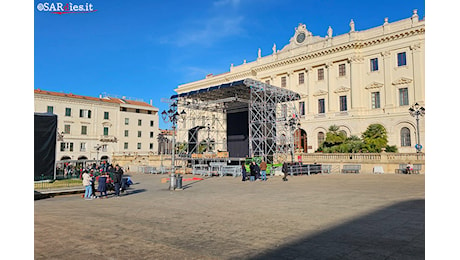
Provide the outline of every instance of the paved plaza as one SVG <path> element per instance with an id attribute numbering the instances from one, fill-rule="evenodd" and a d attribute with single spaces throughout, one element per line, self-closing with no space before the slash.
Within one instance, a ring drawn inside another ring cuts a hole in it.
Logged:
<path id="1" fill-rule="evenodd" d="M 290 177 L 286 183 L 279 177 L 268 178 L 266 182 L 242 182 L 240 178 L 224 177 L 213 177 L 198 181 L 186 181 L 182 191 L 168 191 L 168 184 L 160 182 L 166 175 L 156 175 L 133 173 L 131 177 L 134 183 L 130 188 L 128 194 L 119 198 L 97 199 L 89 201 L 82 199 L 80 194 L 62 195 L 34 201 L 35 223 L 34 227 L 35 259 L 284 259 L 425 259 L 425 175 L 363 174 L 334 174 Z M 190 178 L 195 176 L 187 175 L 183 178 Z"/>

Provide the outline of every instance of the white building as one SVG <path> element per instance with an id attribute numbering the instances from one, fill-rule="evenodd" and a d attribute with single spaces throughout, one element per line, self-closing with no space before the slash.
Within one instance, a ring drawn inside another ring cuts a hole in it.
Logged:
<path id="1" fill-rule="evenodd" d="M 230 71 L 219 75 L 209 75 L 204 79 L 179 86 L 175 91 L 179 94 L 247 78 L 251 78 L 266 83 L 295 91 L 301 95 L 301 99 L 296 105 L 301 125 L 296 135 L 296 145 L 309 153 L 315 151 L 324 139 L 329 126 L 336 125 L 349 136 L 354 135 L 360 136 L 370 124 L 378 123 L 383 125 L 387 131 L 390 145 L 397 145 L 399 152 L 416 152 L 414 147 L 417 142 L 415 118 L 410 115 L 408 109 L 415 103 L 425 106 L 425 21 L 420 19 L 415 9 L 410 18 L 389 23 L 386 17 L 382 25 L 358 32 L 352 19 L 350 23 L 349 33 L 334 36 L 332 28 L 325 29 L 326 37 L 314 36 L 303 23 L 297 26 L 289 43 L 279 51 L 274 44 L 272 54 L 262 58 L 260 48 L 257 60 L 230 67 Z M 420 121 L 420 131 L 421 143 L 424 144 L 425 130 L 423 117 Z"/>
<path id="2" fill-rule="evenodd" d="M 156 153 L 158 149 L 157 137 L 159 132 L 158 109 L 150 104 L 144 102 L 112 97 L 99 97 L 99 98 L 41 90 L 34 89 L 34 112 L 48 112 L 58 115 L 58 132 L 64 136 L 57 142 L 56 159 L 61 160 L 67 159 L 74 160 L 84 159 L 111 160 L 112 156 L 118 154 L 139 154 Z"/>

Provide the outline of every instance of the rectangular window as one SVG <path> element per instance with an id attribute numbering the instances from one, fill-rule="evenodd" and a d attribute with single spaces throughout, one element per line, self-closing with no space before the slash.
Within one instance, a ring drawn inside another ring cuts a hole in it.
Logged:
<path id="1" fill-rule="evenodd" d="M 318 102 L 318 113 L 321 114 L 325 113 L 325 99 L 319 99 Z"/>
<path id="2" fill-rule="evenodd" d="M 91 110 L 84 109 L 80 109 L 80 118 L 91 118 Z"/>
<path id="3" fill-rule="evenodd" d="M 125 142 L 124 144 L 124 148 L 125 150 L 128 149 L 128 142 Z"/>
<path id="4" fill-rule="evenodd" d="M 284 77 L 281 77 L 281 87 L 286 87 L 286 76 L 282 76 Z"/>
<path id="5" fill-rule="evenodd" d="M 69 142 L 61 142 L 61 145 L 60 150 L 63 151 L 68 151 L 73 152 L 73 143 Z"/>
<path id="6" fill-rule="evenodd" d="M 103 130 L 103 134 L 104 136 L 108 136 L 109 134 L 109 128 L 108 127 L 104 127 Z"/>
<path id="7" fill-rule="evenodd" d="M 80 152 L 85 152 L 86 150 L 86 143 L 82 142 L 81 144 L 80 142 Z"/>
<path id="8" fill-rule="evenodd" d="M 298 79 L 298 84 L 301 85 L 299 84 L 304 84 L 304 74 L 302 71 L 300 74 L 299 72 Z"/>
<path id="9" fill-rule="evenodd" d="M 153 143 L 150 143 L 149 145 L 149 149 L 152 150 L 154 149 Z"/>
<path id="10" fill-rule="evenodd" d="M 345 76 L 346 74 L 346 69 L 345 64 L 339 64 L 339 76 Z"/>
<path id="11" fill-rule="evenodd" d="M 70 134 L 70 125 L 64 125 L 64 134 Z"/>
<path id="12" fill-rule="evenodd" d="M 47 106 L 47 113 L 51 113 L 52 114 L 54 109 L 53 106 Z"/>
<path id="13" fill-rule="evenodd" d="M 150 132 L 150 138 L 154 138 L 154 132 Z"/>
<path id="14" fill-rule="evenodd" d="M 373 109 L 380 108 L 380 92 L 372 92 L 371 95 L 371 101 L 372 107 Z"/>
<path id="15" fill-rule="evenodd" d="M 104 119 L 108 120 L 109 118 L 109 112 L 104 112 Z"/>
<path id="16" fill-rule="evenodd" d="M 397 59 L 398 67 L 401 66 L 405 66 L 406 64 L 406 52 L 402 52 L 397 54 Z"/>
<path id="17" fill-rule="evenodd" d="M 347 111 L 347 96 L 341 96 L 339 97 L 340 99 L 340 111 Z"/>
<path id="18" fill-rule="evenodd" d="M 136 135 L 140 138 L 141 137 L 141 133 L 143 132 L 139 131 L 138 130 L 138 135 Z"/>
<path id="19" fill-rule="evenodd" d="M 107 144 L 104 144 L 104 146 L 103 144 L 101 148 L 102 152 L 107 152 L 107 146 L 108 148 Z"/>
<path id="20" fill-rule="evenodd" d="M 65 116 L 70 117 L 71 115 L 71 108 L 65 108 Z"/>
<path id="21" fill-rule="evenodd" d="M 135 111 L 136 113 L 140 113 L 140 109 L 136 109 Z"/>
<path id="22" fill-rule="evenodd" d="M 125 118 L 125 125 L 129 125 L 129 118 Z"/>
<path id="23" fill-rule="evenodd" d="M 375 59 L 370 59 L 370 69 L 371 73 L 373 71 L 378 71 L 378 58 L 373 58 Z"/>
<path id="24" fill-rule="evenodd" d="M 138 126 L 141 126 L 142 124 L 142 120 L 140 118 L 138 121 Z"/>
<path id="25" fill-rule="evenodd" d="M 305 102 L 301 101 L 300 103 L 299 101 L 299 112 L 300 116 L 305 116 Z"/>
<path id="26" fill-rule="evenodd" d="M 409 105 L 408 90 L 408 88 L 400 88 L 399 91 L 399 104 L 400 106 L 404 106 Z"/>
<path id="27" fill-rule="evenodd" d="M 127 130 L 124 131 L 124 136 L 127 137 L 129 136 L 129 131 Z"/>
<path id="28" fill-rule="evenodd" d="M 319 70 L 318 68 L 318 80 L 324 80 L 324 68 L 320 68 Z"/>
<path id="29" fill-rule="evenodd" d="M 81 135 L 87 135 L 87 126 L 83 125 L 82 127 L 81 125 Z"/>
<path id="30" fill-rule="evenodd" d="M 137 149 L 140 150 L 141 148 L 141 143 L 137 143 Z"/>
<path id="31" fill-rule="evenodd" d="M 154 121 L 152 119 L 150 122 L 150 127 L 153 127 L 154 125 Z"/>

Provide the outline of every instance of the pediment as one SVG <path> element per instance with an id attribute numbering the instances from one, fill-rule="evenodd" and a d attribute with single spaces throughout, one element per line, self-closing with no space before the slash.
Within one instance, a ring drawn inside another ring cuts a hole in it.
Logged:
<path id="1" fill-rule="evenodd" d="M 384 85 L 383 83 L 377 82 L 375 82 L 375 81 L 371 83 L 366 86 L 365 89 L 369 90 L 374 89 L 382 88 Z"/>
<path id="2" fill-rule="evenodd" d="M 321 96 L 329 94 L 328 93 L 328 92 L 323 90 L 319 90 L 317 91 L 312 95 L 316 97 L 317 96 Z"/>
<path id="3" fill-rule="evenodd" d="M 412 83 L 413 80 L 408 78 L 402 77 L 392 82 L 392 85 L 406 85 Z"/>
<path id="4" fill-rule="evenodd" d="M 338 94 L 348 92 L 350 91 L 350 88 L 345 87 L 341 86 L 343 87 L 337 88 L 338 89 L 334 90 L 334 93 Z"/>

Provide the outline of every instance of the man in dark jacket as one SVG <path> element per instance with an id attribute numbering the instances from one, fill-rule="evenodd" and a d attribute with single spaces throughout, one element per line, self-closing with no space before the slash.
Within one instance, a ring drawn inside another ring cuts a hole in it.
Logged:
<path id="1" fill-rule="evenodd" d="M 284 174 L 283 181 L 287 181 L 288 179 L 287 180 L 288 170 L 288 166 L 286 162 L 284 162 L 282 166 L 282 171 Z"/>
<path id="2" fill-rule="evenodd" d="M 119 165 L 116 165 L 114 173 L 114 180 L 115 192 L 115 196 L 118 197 L 120 196 L 120 191 L 122 180 L 123 171 L 120 167 Z"/>

